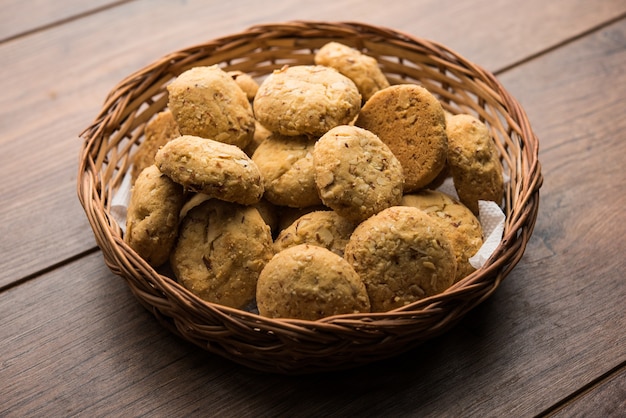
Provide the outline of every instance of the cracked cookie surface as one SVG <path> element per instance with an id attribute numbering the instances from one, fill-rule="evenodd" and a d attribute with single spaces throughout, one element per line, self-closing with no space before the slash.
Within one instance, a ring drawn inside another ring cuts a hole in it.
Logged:
<path id="1" fill-rule="evenodd" d="M 258 282 L 256 296 L 259 313 L 264 316 L 278 318 L 292 318 L 314 320 L 333 315 L 366 312 L 370 311 L 370 303 L 364 284 L 352 267 L 340 256 L 324 248 L 305 244 L 301 244 L 284 250 L 274 255 L 261 272 Z"/>
<path id="2" fill-rule="evenodd" d="M 399 204 L 402 196 L 404 179 L 402 167 L 390 149 L 373 133 L 355 126 L 343 125 L 331 129 L 316 142 L 313 152 L 313 159 L 316 185 L 323 203 L 351 221 L 360 222 L 388 207 Z"/>
<path id="3" fill-rule="evenodd" d="M 177 279 L 183 286 L 202 299 L 211 302 L 240 309 L 246 307 L 253 301 L 258 277 L 262 269 L 273 255 L 271 234 L 270 230 L 256 208 L 212 199 L 204 202 L 189 211 L 181 224 L 179 238 L 170 258 L 171 265 Z"/>
<path id="4" fill-rule="evenodd" d="M 261 199 L 264 190 L 260 171 L 254 162 L 238 147 L 212 140 L 189 135 L 184 135 L 169 142 L 158 151 L 155 157 L 155 163 L 163 173 L 189 190 L 202 193 L 212 197 L 227 201 L 248 205 L 257 203 Z"/>
<path id="5" fill-rule="evenodd" d="M 335 126 L 350 123 L 357 115 L 361 106 L 361 96 L 354 82 L 334 69 L 327 67 L 315 65 L 301 65 L 297 66 L 287 66 L 270 74 L 261 84 L 254 99 L 254 112 L 259 122 L 271 131 L 289 136 L 300 135 L 307 135 L 313 137 L 319 137 Z"/>
<path id="6" fill-rule="evenodd" d="M 202 67 L 194 67 L 182 73 L 167 86 L 168 94 L 168 106 L 174 116 L 181 134 L 197 136 L 230 144 L 245 148 L 253 138 L 255 123 L 252 108 L 245 93 L 231 76 L 217 66 L 217 65 Z"/>
<path id="7" fill-rule="evenodd" d="M 387 209 L 361 223 L 354 231 L 345 249 L 345 258 L 359 275 L 365 284 L 370 299 L 372 312 L 385 312 L 442 292 L 452 284 L 456 273 L 456 260 L 450 243 L 439 225 L 420 209 L 404 206 L 395 206 Z"/>

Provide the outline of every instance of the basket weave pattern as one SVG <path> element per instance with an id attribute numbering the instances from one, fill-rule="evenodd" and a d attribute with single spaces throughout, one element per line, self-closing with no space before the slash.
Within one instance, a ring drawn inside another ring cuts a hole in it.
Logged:
<path id="1" fill-rule="evenodd" d="M 389 29 L 357 23 L 299 22 L 255 26 L 243 32 L 191 47 L 166 56 L 126 78 L 113 89 L 93 123 L 81 135 L 84 141 L 79 166 L 77 191 L 107 266 L 116 274 L 123 277 L 138 300 L 164 325 L 183 338 L 207 350 L 257 370 L 293 374 L 342 369 L 397 355 L 447 330 L 470 310 L 489 296 L 522 257 L 536 220 L 542 179 L 538 157 L 538 142 L 520 105 L 505 90 L 493 75 L 441 45 Z M 145 123 L 167 106 L 166 85 L 185 70 L 195 66 L 218 64 L 225 70 L 241 70 L 259 79 L 284 65 L 312 64 L 314 52 L 329 41 L 342 42 L 376 58 L 391 83 L 418 83 L 438 97 L 445 109 L 453 113 L 470 113 L 484 121 L 493 135 L 509 179 L 505 192 L 506 223 L 502 242 L 485 266 L 459 282 L 442 294 L 418 301 L 392 312 L 342 315 L 314 321 L 263 318 L 255 314 L 202 301 L 170 278 L 157 272 L 123 242 L 121 229 L 111 215 L 111 199 L 130 166 L 132 154 L 142 140 Z"/>

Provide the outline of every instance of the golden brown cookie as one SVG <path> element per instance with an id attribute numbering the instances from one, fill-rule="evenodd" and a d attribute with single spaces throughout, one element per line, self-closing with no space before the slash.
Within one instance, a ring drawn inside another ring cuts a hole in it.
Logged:
<path id="1" fill-rule="evenodd" d="M 479 213 L 478 200 L 493 201 L 500 205 L 502 204 L 504 192 L 503 175 L 503 168 L 495 145 L 485 124 L 473 116 L 465 114 L 458 114 L 448 119 L 447 132 L 449 140 L 448 163 L 455 187 L 460 200 L 475 214 Z"/>
<path id="2" fill-rule="evenodd" d="M 373 94 L 380 90 L 389 86 L 389 82 L 381 70 L 376 59 L 346 45 L 336 42 L 329 42 L 322 47 L 314 56 L 315 64 L 320 65 L 327 66 L 335 69 L 352 80 L 357 87 L 362 97 L 363 101 L 367 101 Z"/>
<path id="3" fill-rule="evenodd" d="M 288 227 L 280 232 L 274 243 L 274 251 L 279 252 L 290 247 L 301 244 L 309 244 L 323 247 L 343 257 L 345 247 L 356 225 L 333 211 L 315 211 L 304 215 L 297 219 Z"/>
<path id="4" fill-rule="evenodd" d="M 412 84 L 403 84 L 389 87 L 375 93 L 364 105 L 355 124 L 376 134 L 391 150 L 399 160 L 404 170 L 405 180 L 404 192 L 411 192 L 424 187 L 433 181 L 442 170 L 446 161 L 448 145 L 447 141 L 445 116 L 441 104 L 429 91 L 420 86 Z"/>
<path id="5" fill-rule="evenodd" d="M 275 318 L 294 318 L 308 320 L 315 320 L 333 315 L 369 312 L 370 306 L 365 286 L 357 274 L 345 260 L 333 252 L 321 247 L 302 244 L 277 253 L 267 264 L 260 274 L 257 287 L 256 298 L 260 315 Z"/>
<path id="6" fill-rule="evenodd" d="M 168 177 L 162 174 L 156 166 L 152 165 L 143 170 L 137 178 L 133 186 L 127 212 L 125 242 L 153 267 L 158 267 L 166 262 L 177 238 L 179 218 L 179 212 L 184 202 L 184 195 L 182 187 L 174 182 Z"/>
<path id="7" fill-rule="evenodd" d="M 271 131 L 289 136 L 304 135 L 319 137 L 335 126 L 346 124 L 353 120 L 358 113 L 361 106 L 361 97 L 356 86 L 350 79 L 331 68 L 322 66 L 310 65 L 301 65 L 297 66 L 286 66 L 270 74 L 261 84 L 254 100 L 254 112 L 259 122 Z"/>
<path id="8" fill-rule="evenodd" d="M 456 261 L 452 247 L 441 227 L 429 215 L 417 208 L 405 206 L 395 206 L 387 209 L 361 223 L 354 231 L 345 249 L 345 258 L 360 276 L 366 286 L 370 300 L 372 312 L 382 312 L 401 307 L 410 303 L 442 292 L 452 284 L 456 273 Z"/>
<path id="9" fill-rule="evenodd" d="M 295 136 L 289 137 L 278 134 L 272 134 L 259 145 L 252 157 L 259 169 L 263 178 L 265 192 L 264 196 L 267 200 L 276 205 L 302 208 L 321 204 L 314 179 L 313 158 L 312 152 L 316 141 L 305 136 Z"/>
<path id="10" fill-rule="evenodd" d="M 269 228 L 263 220 L 257 209 L 227 202 L 212 199 L 204 202 L 190 210 L 182 222 L 178 241 L 171 255 L 171 265 L 177 279 L 183 286 L 202 299 L 211 302 L 240 309 L 246 307 L 253 301 L 259 274 L 273 254 L 271 236 Z"/>
<path id="11" fill-rule="evenodd" d="M 155 158 L 155 163 L 163 173 L 189 190 L 206 194 L 217 199 L 249 205 L 258 202 L 263 194 L 263 185 L 261 175 L 255 163 L 239 148 L 235 146 L 212 140 L 189 135 L 184 135 L 169 142 L 158 151 Z"/>
<path id="12" fill-rule="evenodd" d="M 247 99 L 252 102 L 258 90 L 259 84 L 249 75 L 243 72 L 238 70 L 228 71 L 227 74 L 232 77 L 246 95 Z"/>
<path id="13" fill-rule="evenodd" d="M 373 133 L 355 126 L 343 125 L 332 129 L 320 138 L 316 143 L 313 150 L 313 161 L 316 185 L 323 203 L 351 221 L 359 222 L 388 207 L 399 204 L 402 196 L 404 178 L 401 164 L 388 147 Z"/>
<path id="14" fill-rule="evenodd" d="M 252 108 L 245 94 L 231 76 L 217 66 L 194 67 L 181 74 L 166 87 L 169 93 L 168 106 L 173 114 L 181 134 L 197 136 L 210 139 L 244 148 L 252 139 L 254 133 L 255 123 Z"/>
<path id="15" fill-rule="evenodd" d="M 132 158 L 131 182 L 134 183 L 138 175 L 147 167 L 154 164 L 154 157 L 159 148 L 164 145 L 170 140 L 180 136 L 178 127 L 170 110 L 166 109 L 158 114 L 146 124 L 144 132 L 144 141 L 138 147 Z"/>
<path id="16" fill-rule="evenodd" d="M 257 121 L 255 119 L 255 130 L 252 141 L 244 148 L 245 153 L 250 156 L 252 156 L 260 144 L 268 138 L 271 134 L 271 132 Z"/>
<path id="17" fill-rule="evenodd" d="M 316 211 L 330 211 L 331 209 L 323 205 L 318 205 L 314 206 L 310 206 L 305 208 L 295 208 L 284 206 L 276 206 L 276 215 L 278 219 L 278 223 L 276 232 L 275 237 L 283 230 L 289 227 L 294 222 L 299 218 L 304 215 Z"/>
<path id="18" fill-rule="evenodd" d="M 434 219 L 441 224 L 453 248 L 456 257 L 457 267 L 455 282 L 467 276 L 475 270 L 469 262 L 469 258 L 475 255 L 483 244 L 483 232 L 480 222 L 467 207 L 450 196 L 440 191 L 428 190 L 424 190 L 403 196 L 402 205 L 416 207 L 424 211 Z"/>

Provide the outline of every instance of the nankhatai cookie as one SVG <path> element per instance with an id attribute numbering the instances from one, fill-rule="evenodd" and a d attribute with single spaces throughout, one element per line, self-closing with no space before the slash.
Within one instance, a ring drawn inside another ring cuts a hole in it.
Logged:
<path id="1" fill-rule="evenodd" d="M 333 127 L 351 122 L 357 115 L 361 106 L 361 96 L 354 82 L 334 69 L 328 67 L 315 65 L 299 65 L 297 66 L 286 66 L 270 74 L 261 84 L 255 97 L 253 106 L 255 115 L 259 122 L 271 131 L 289 136 L 304 135 L 319 137 Z"/>
<path id="2" fill-rule="evenodd" d="M 276 234 L 273 234 L 276 236 L 283 230 L 287 228 L 295 222 L 299 218 L 304 215 L 316 211 L 330 211 L 331 209 L 321 204 L 319 205 L 306 207 L 304 208 L 295 208 L 284 206 L 276 206 L 276 215 L 278 219 Z"/>
<path id="3" fill-rule="evenodd" d="M 133 183 L 144 168 L 154 164 L 154 158 L 158 149 L 172 139 L 181 136 L 178 127 L 170 110 L 166 109 L 158 114 L 146 124 L 144 132 L 144 140 L 138 147 L 132 158 L 131 181 Z"/>
<path id="4" fill-rule="evenodd" d="M 255 130 L 253 138 L 247 146 L 243 150 L 247 155 L 252 156 L 260 144 L 268 138 L 272 133 L 266 128 L 257 121 L 255 119 Z"/>
<path id="5" fill-rule="evenodd" d="M 314 56 L 315 64 L 330 67 L 335 69 L 352 80 L 357 87 L 362 97 L 363 101 L 367 101 L 373 94 L 380 90 L 389 86 L 389 82 L 381 70 L 376 59 L 362 53 L 358 50 L 337 42 L 329 42 L 322 47 Z"/>
<path id="6" fill-rule="evenodd" d="M 333 315 L 369 312 L 370 304 L 364 284 L 351 266 L 341 257 L 325 248 L 302 244 L 284 250 L 276 254 L 262 270 L 258 280 L 256 295 L 256 301 L 260 315 L 275 318 L 294 318 L 308 320 L 315 320 Z"/>
<path id="7" fill-rule="evenodd" d="M 323 203 L 351 221 L 359 222 L 388 207 L 399 204 L 402 196 L 404 178 L 401 164 L 388 147 L 373 133 L 355 126 L 343 125 L 332 129 L 321 137 L 315 144 L 313 151 L 313 161 L 316 185 Z"/>
<path id="8" fill-rule="evenodd" d="M 388 87 L 377 92 L 363 105 L 355 124 L 376 134 L 391 150 L 399 160 L 404 170 L 405 180 L 404 192 L 411 192 L 424 187 L 433 181 L 444 167 L 446 161 L 448 145 L 446 133 L 446 124 L 443 108 L 437 99 L 429 91 L 422 87 L 414 84 L 402 84 Z"/>
<path id="9" fill-rule="evenodd" d="M 222 201 L 214 199 L 203 202 L 189 211 L 181 224 L 178 241 L 171 255 L 170 263 L 176 278 L 183 286 L 203 300 L 240 309 L 248 306 L 254 299 L 258 277 L 262 269 L 273 255 L 271 234 L 269 229 L 256 208 Z"/>
<path id="10" fill-rule="evenodd" d="M 155 163 L 163 173 L 189 190 L 202 193 L 221 200 L 249 205 L 258 202 L 263 194 L 263 184 L 260 172 L 255 163 L 238 147 L 209 139 L 188 135 L 184 135 L 169 142 L 158 151 L 155 157 Z"/>
<path id="11" fill-rule="evenodd" d="M 255 126 L 254 117 L 251 106 L 245 94 L 233 78 L 216 65 L 205 67 L 194 67 L 182 73 L 167 86 L 168 94 L 168 106 L 174 116 L 181 134 L 197 136 L 210 139 L 244 148 L 252 139 Z"/>
<path id="12" fill-rule="evenodd" d="M 280 232 L 274 242 L 274 251 L 278 252 L 290 247 L 301 244 L 308 244 L 323 247 L 343 257 L 345 247 L 356 225 L 333 211 L 315 211 L 304 215 L 297 219 L 288 227 Z"/>
<path id="13" fill-rule="evenodd" d="M 345 249 L 345 258 L 365 283 L 373 312 L 382 312 L 401 307 L 413 302 L 442 292 L 452 285 L 456 271 L 456 260 L 452 247 L 441 226 L 422 210 L 406 206 L 395 206 L 387 209 L 362 222 L 354 231 Z"/>
<path id="14" fill-rule="evenodd" d="M 453 248 L 457 264 L 455 282 L 467 276 L 475 270 L 468 260 L 477 253 L 484 241 L 483 231 L 479 221 L 469 208 L 450 196 L 442 192 L 433 190 L 423 190 L 411 194 L 403 195 L 402 205 L 416 207 L 424 211 L 441 225 Z"/>
<path id="15" fill-rule="evenodd" d="M 460 201 L 466 205 L 475 214 L 479 213 L 478 200 L 493 201 L 500 205 L 504 196 L 503 169 L 496 147 L 485 124 L 475 117 L 467 114 L 459 114 L 449 118 L 447 126 L 447 134 L 449 142 L 448 161 L 449 168 Z"/>
<path id="16" fill-rule="evenodd" d="M 251 158 L 260 170 L 263 179 L 265 192 L 264 197 L 270 202 L 276 205 L 302 208 L 321 204 L 314 179 L 313 156 L 312 156 L 315 140 L 303 135 L 289 137 L 274 133 L 259 145 Z"/>
<path id="17" fill-rule="evenodd" d="M 259 84 L 248 74 L 238 70 L 228 71 L 227 74 L 232 77 L 245 94 L 248 100 L 251 101 L 253 100 L 258 90 Z"/>
<path id="18" fill-rule="evenodd" d="M 137 178 L 133 186 L 127 212 L 125 240 L 141 257 L 154 267 L 158 267 L 166 262 L 177 238 L 179 218 L 179 213 L 184 202 L 184 195 L 183 188 L 161 172 L 156 166 L 152 165 L 143 170 Z"/>

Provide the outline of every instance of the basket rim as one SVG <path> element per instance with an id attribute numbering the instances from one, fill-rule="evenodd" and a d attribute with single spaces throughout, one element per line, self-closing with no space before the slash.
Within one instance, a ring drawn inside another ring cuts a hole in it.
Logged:
<path id="1" fill-rule="evenodd" d="M 112 251 L 104 243 L 108 243 L 123 252 L 125 261 L 133 265 L 138 275 L 148 275 L 158 281 L 157 285 L 174 288 L 178 294 L 169 293 L 164 295 L 174 298 L 185 298 L 179 303 L 209 310 L 212 314 L 237 318 L 259 326 L 261 322 L 269 328 L 302 332 L 327 332 L 335 327 L 354 329 L 359 325 L 365 330 L 383 326 L 393 326 L 391 322 L 409 320 L 434 311 L 445 310 L 452 301 L 458 302 L 471 289 L 487 287 L 480 300 L 473 300 L 466 307 L 460 302 L 458 311 L 468 311 L 491 295 L 520 260 L 534 228 L 539 204 L 539 191 L 543 182 L 538 152 L 538 140 L 522 107 L 506 90 L 493 74 L 442 44 L 389 28 L 353 21 L 332 22 L 297 20 L 289 22 L 257 24 L 243 31 L 191 46 L 168 54 L 131 74 L 113 87 L 93 122 L 78 135 L 83 140 L 77 178 L 77 195 L 96 235 L 103 234 L 97 240 L 107 264 L 113 272 L 129 280 L 117 264 L 119 254 L 108 254 Z M 474 75 L 499 95 L 509 112 L 510 118 L 518 123 L 528 171 L 523 179 L 522 191 L 516 204 L 524 209 L 516 212 L 514 217 L 505 219 L 507 227 L 501 243 L 483 267 L 475 271 L 440 294 L 419 300 L 403 307 L 385 312 L 334 315 L 313 321 L 288 318 L 268 318 L 249 311 L 224 306 L 202 300 L 171 278 L 161 274 L 138 256 L 131 256 L 134 252 L 121 238 L 119 227 L 106 207 L 98 209 L 104 203 L 94 196 L 97 175 L 90 172 L 98 163 L 94 158 L 106 159 L 96 141 L 111 136 L 110 121 L 117 119 L 131 106 L 144 99 L 146 86 L 162 78 L 175 76 L 170 63 L 177 63 L 176 69 L 183 68 L 197 51 L 215 48 L 219 53 L 220 47 L 236 45 L 252 38 L 262 40 L 280 38 L 281 30 L 291 38 L 297 33 L 335 31 L 350 34 L 362 32 L 382 40 L 391 39 L 396 43 L 415 46 Z M 492 277 L 492 283 L 485 283 L 482 279 Z M 152 291 L 146 288 L 143 298 Z M 141 289 L 131 289 L 141 294 Z"/>

